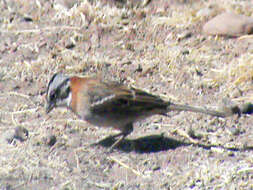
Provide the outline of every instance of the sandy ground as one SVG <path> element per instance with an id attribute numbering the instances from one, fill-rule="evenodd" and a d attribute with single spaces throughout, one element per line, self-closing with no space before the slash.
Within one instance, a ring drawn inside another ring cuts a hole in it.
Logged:
<path id="1" fill-rule="evenodd" d="M 80 120 L 66 109 L 57 109 L 48 115 L 45 114 L 44 106 L 45 102 L 44 96 L 48 81 L 53 74 L 60 71 L 71 74 L 98 76 L 107 80 L 121 81 L 163 96 L 175 102 L 184 103 L 218 109 L 224 97 L 238 105 L 253 101 L 253 37 L 233 38 L 205 35 L 202 31 L 203 24 L 214 16 L 227 10 L 246 15 L 251 16 L 253 8 L 252 1 L 237 0 L 207 1 L 176 0 L 172 1 L 160 0 L 153 1 L 121 0 L 82 1 L 78 0 L 54 1 L 39 0 L 33 1 L 26 0 L 22 1 L 5 0 L 0 2 L 0 155 L 0 190 L 56 189 L 73 190 L 82 189 L 218 189 L 253 189 L 253 115 L 234 116 L 223 119 L 194 113 L 180 112 L 168 112 L 168 117 L 155 116 L 135 124 L 135 131 L 111 154 L 106 154 L 108 147 L 115 141 L 105 137 L 118 133 L 115 130 L 95 127 Z M 7 141 L 17 126 L 26 128 L 28 132 L 23 141 L 18 139 Z M 89 144 L 102 140 L 96 147 Z"/>

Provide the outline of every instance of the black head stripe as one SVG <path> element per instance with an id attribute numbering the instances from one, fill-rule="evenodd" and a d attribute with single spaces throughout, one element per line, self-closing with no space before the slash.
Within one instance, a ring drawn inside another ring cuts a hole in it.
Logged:
<path id="1" fill-rule="evenodd" d="M 70 88 L 69 86 L 61 96 L 61 99 L 64 100 L 64 99 L 68 98 L 68 97 L 70 93 Z"/>
<path id="2" fill-rule="evenodd" d="M 70 80 L 69 78 L 67 78 L 61 83 L 61 85 L 59 85 L 58 89 L 62 89 L 64 86 L 67 85 L 67 84 Z M 68 87 L 68 88 L 70 88 Z M 68 89 L 67 89 L 68 90 Z M 70 89 L 69 89 L 70 90 Z"/>
<path id="3" fill-rule="evenodd" d="M 48 84 L 46 94 L 48 94 L 49 87 L 55 78 L 59 73 L 55 73 L 50 80 Z"/>
<path id="4" fill-rule="evenodd" d="M 64 83 L 60 92 L 61 94 L 59 97 L 62 99 L 64 99 L 68 97 L 70 92 L 70 86 L 69 85 L 66 87 L 63 86 L 68 84 L 66 83 L 70 80 L 66 80 L 65 82 L 64 80 Z"/>
<path id="5" fill-rule="evenodd" d="M 57 73 L 53 75 L 49 82 L 47 89 L 47 97 L 48 101 L 53 101 L 53 100 L 58 98 L 62 99 L 62 97 L 60 96 L 67 97 L 66 92 L 68 91 L 69 83 L 68 85 L 70 78 L 66 76 L 61 73 Z"/>
<path id="6" fill-rule="evenodd" d="M 67 98 L 68 95 L 70 91 L 70 87 L 67 85 L 70 79 L 68 78 L 66 78 L 53 92 L 54 93 L 50 94 L 50 96 L 52 95 L 54 98 L 58 98 L 63 99 Z"/>

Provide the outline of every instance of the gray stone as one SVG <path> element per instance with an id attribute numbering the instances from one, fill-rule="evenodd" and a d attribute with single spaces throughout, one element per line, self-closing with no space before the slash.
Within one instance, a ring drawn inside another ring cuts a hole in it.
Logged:
<path id="1" fill-rule="evenodd" d="M 203 28 L 204 33 L 211 35 L 217 35 L 234 36 L 239 36 L 253 33 L 253 18 L 242 15 L 238 15 L 234 13 L 230 12 L 226 12 L 215 17 L 206 23 Z"/>

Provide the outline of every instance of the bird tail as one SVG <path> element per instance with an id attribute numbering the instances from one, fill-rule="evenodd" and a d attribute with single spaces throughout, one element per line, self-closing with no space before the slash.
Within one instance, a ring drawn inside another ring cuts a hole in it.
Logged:
<path id="1" fill-rule="evenodd" d="M 182 105 L 178 104 L 170 103 L 167 108 L 168 111 L 185 111 L 196 112 L 210 115 L 220 117 L 226 117 L 230 114 L 228 114 L 224 112 L 212 110 L 200 107 L 196 107 L 187 105 Z"/>

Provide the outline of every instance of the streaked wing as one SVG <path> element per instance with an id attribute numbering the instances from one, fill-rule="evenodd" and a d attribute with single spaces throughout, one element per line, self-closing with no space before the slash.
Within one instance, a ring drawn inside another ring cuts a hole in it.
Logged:
<path id="1" fill-rule="evenodd" d="M 120 114 L 133 114 L 151 111 L 155 109 L 167 109 L 167 103 L 160 98 L 156 96 L 135 88 L 129 89 L 124 86 L 120 85 L 115 85 L 104 83 L 100 83 L 100 84 L 92 87 L 89 91 L 90 98 L 92 96 L 91 103 L 91 110 L 98 113 L 112 112 Z"/>

